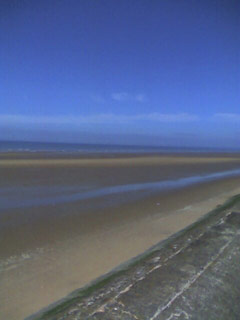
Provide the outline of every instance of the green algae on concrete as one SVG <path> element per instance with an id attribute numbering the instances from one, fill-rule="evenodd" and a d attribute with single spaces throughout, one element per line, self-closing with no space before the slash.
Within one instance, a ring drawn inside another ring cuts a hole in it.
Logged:
<path id="1" fill-rule="evenodd" d="M 82 289 L 75 291 L 69 296 L 35 315 L 28 318 L 37 320 L 74 320 L 81 319 L 92 320 L 143 319 L 159 320 L 182 319 L 239 319 L 240 309 L 239 301 L 240 293 L 240 212 L 240 195 L 231 198 L 228 202 L 207 214 L 195 223 L 153 247 L 141 255 L 124 264 Z"/>

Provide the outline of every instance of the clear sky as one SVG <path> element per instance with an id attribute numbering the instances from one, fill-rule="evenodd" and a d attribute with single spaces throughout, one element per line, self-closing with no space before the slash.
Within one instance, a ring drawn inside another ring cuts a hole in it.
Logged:
<path id="1" fill-rule="evenodd" d="M 0 21 L 0 139 L 100 143 L 194 146 L 220 146 L 240 147 L 240 2 L 236 0 L 43 0 L 1 0 Z"/>

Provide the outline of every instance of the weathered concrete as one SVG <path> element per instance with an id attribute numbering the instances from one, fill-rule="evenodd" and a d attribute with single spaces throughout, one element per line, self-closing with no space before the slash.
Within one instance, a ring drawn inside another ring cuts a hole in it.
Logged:
<path id="1" fill-rule="evenodd" d="M 75 292 L 64 300 L 28 319 L 61 320 L 75 320 L 79 319 L 94 320 L 140 320 L 147 319 L 152 320 L 217 319 L 225 319 L 230 320 L 240 319 L 240 196 L 236 196 L 223 206 L 207 214 L 204 218 L 165 241 L 161 242 L 143 255 L 120 267 L 87 287 Z"/>

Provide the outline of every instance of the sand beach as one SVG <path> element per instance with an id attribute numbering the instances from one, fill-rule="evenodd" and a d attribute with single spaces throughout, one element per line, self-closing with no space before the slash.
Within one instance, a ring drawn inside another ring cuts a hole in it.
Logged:
<path id="1" fill-rule="evenodd" d="M 153 245 L 193 222 L 206 213 L 221 204 L 233 195 L 240 193 L 240 154 L 208 153 L 131 155 L 127 154 L 89 155 L 46 153 L 24 153 L 0 153 L 0 283 L 0 319 L 18 320 L 26 317 L 59 299 L 107 272 L 121 263 L 141 253 Z M 224 172 L 228 174 L 218 175 Z"/>

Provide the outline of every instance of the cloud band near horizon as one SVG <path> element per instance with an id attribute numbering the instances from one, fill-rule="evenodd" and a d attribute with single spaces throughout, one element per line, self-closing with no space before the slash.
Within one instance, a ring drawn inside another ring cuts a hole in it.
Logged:
<path id="1" fill-rule="evenodd" d="M 130 115 L 107 113 L 102 114 L 84 115 L 72 116 L 74 115 L 56 115 L 48 116 L 36 115 L 6 114 L 0 114 L 0 124 L 10 125 L 13 124 L 32 124 L 36 123 L 55 124 L 61 125 L 62 124 L 72 124 L 76 125 L 85 124 L 90 123 L 88 124 L 121 123 L 130 123 L 144 121 L 150 122 L 175 123 L 180 123 L 202 121 L 227 121 L 233 122 L 240 121 L 240 114 L 230 113 L 217 113 L 204 118 L 200 117 L 199 115 L 186 113 L 180 113 L 174 114 L 168 113 L 151 113 Z"/>
<path id="2" fill-rule="evenodd" d="M 144 121 L 151 122 L 176 123 L 174 122 L 192 122 L 197 121 L 200 119 L 197 115 L 185 113 L 172 114 L 152 113 L 147 114 L 123 115 L 111 114 L 102 114 L 86 115 L 72 116 L 74 115 L 41 116 L 33 115 L 35 116 L 16 114 L 0 114 L 0 124 L 10 125 L 31 124 L 45 124 L 71 124 L 75 125 L 79 124 L 88 124 L 121 123 L 128 123 Z"/>

